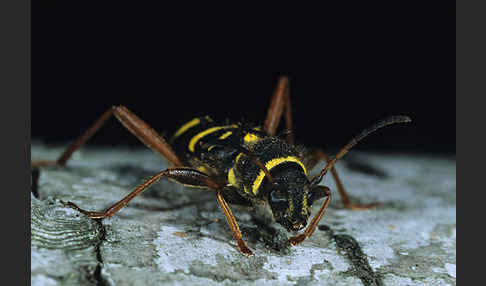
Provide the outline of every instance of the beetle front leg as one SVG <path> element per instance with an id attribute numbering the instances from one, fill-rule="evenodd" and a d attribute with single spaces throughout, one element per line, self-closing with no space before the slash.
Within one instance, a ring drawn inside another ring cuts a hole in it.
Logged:
<path id="1" fill-rule="evenodd" d="M 222 194 L 220 190 L 217 193 L 217 199 L 227 220 L 228 224 L 229 225 L 233 235 L 237 242 L 239 250 L 243 255 L 249 256 L 253 255 L 252 251 L 248 248 L 242 238 L 242 235 L 237 222 Z"/>

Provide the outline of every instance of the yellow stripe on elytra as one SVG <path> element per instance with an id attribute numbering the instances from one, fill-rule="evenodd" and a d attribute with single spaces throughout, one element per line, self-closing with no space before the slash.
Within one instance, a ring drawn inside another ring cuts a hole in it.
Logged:
<path id="1" fill-rule="evenodd" d="M 227 131 L 227 132 L 223 134 L 218 138 L 222 140 L 225 139 L 230 136 L 233 132 L 231 131 Z"/>
<path id="2" fill-rule="evenodd" d="M 200 119 L 198 118 L 194 118 L 194 119 L 188 122 L 179 128 L 174 135 L 174 139 L 175 138 L 181 135 L 189 129 L 200 123 Z"/>
<path id="3" fill-rule="evenodd" d="M 269 171 L 280 164 L 287 162 L 294 162 L 300 165 L 303 169 L 305 174 L 307 175 L 307 171 L 304 165 L 303 164 L 297 157 L 293 156 L 290 156 L 286 157 L 282 157 L 273 159 L 269 161 L 265 164 L 266 169 Z M 262 170 L 260 170 L 259 174 L 255 180 L 254 181 L 252 187 L 252 193 L 256 195 L 261 184 L 265 176 L 265 172 Z"/>
<path id="4" fill-rule="evenodd" d="M 249 143 L 254 142 L 259 140 L 260 138 L 254 134 L 250 133 L 247 133 L 244 138 L 244 142 Z"/>
<path id="5" fill-rule="evenodd" d="M 227 126 L 219 126 L 210 128 L 197 134 L 193 137 L 191 139 L 189 143 L 188 147 L 191 152 L 194 152 L 195 150 L 195 146 L 198 141 L 204 137 L 219 130 L 227 128 L 235 128 L 239 126 L 235 125 L 229 125 Z"/>

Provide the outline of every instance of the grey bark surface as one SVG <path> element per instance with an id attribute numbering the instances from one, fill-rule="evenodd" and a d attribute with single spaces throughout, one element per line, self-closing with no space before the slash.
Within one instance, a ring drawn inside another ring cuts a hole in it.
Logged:
<path id="1" fill-rule="evenodd" d="M 76 152 L 65 168 L 53 167 L 40 168 L 38 198 L 31 196 L 31 285 L 232 285 L 236 283 L 240 285 L 456 285 L 456 162 L 454 157 L 407 154 L 386 154 L 367 153 L 354 150 L 336 165 L 345 186 L 354 200 L 366 203 L 379 201 L 384 204 L 375 210 L 355 211 L 343 209 L 330 175 L 322 182 L 331 188 L 334 196 L 329 208 L 313 236 L 300 245 L 292 248 L 281 247 L 290 234 L 276 226 L 262 226 L 257 223 L 248 209 L 231 207 L 242 229 L 244 238 L 256 255 L 248 258 L 240 254 L 212 191 L 188 188 L 166 180 L 162 180 L 136 198 L 112 218 L 100 220 L 89 219 L 74 210 L 64 207 L 61 201 L 71 201 L 86 209 L 101 211 L 120 199 L 145 179 L 168 166 L 167 162 L 149 150 L 141 149 L 110 148 L 98 149 L 88 147 Z M 55 159 L 64 150 L 60 147 L 47 147 L 38 143 L 32 143 L 32 160 Z"/>

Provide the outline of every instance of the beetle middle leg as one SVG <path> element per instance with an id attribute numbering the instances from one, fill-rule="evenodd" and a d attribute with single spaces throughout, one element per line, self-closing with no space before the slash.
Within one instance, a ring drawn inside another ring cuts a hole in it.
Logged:
<path id="1" fill-rule="evenodd" d="M 344 208 L 352 210 L 363 210 L 374 209 L 382 204 L 378 202 L 368 204 L 352 203 L 343 185 L 342 181 L 341 181 L 335 168 L 333 166 L 331 169 L 331 173 L 335 182 L 343 204 Z M 313 169 L 320 161 L 325 160 L 329 163 L 332 159 L 325 153 L 319 149 L 313 149 L 307 156 L 306 160 L 307 162 L 308 169 Z"/>
<path id="2" fill-rule="evenodd" d="M 70 202 L 65 203 L 66 206 L 73 208 L 91 218 L 96 219 L 100 219 L 110 217 L 112 216 L 126 205 L 138 195 L 163 177 L 167 177 L 187 186 L 198 187 L 203 187 L 215 190 L 217 193 L 217 200 L 221 207 L 232 232 L 233 236 L 237 241 L 239 251 L 245 255 L 252 255 L 251 250 L 246 245 L 242 238 L 242 235 L 237 222 L 222 194 L 223 188 L 210 177 L 202 172 L 188 168 L 171 168 L 158 172 L 136 188 L 122 199 L 102 212 L 85 210 Z"/>

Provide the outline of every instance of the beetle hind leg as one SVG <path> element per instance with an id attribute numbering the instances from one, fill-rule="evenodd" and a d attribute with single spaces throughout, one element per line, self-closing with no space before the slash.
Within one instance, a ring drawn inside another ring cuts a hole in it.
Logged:
<path id="1" fill-rule="evenodd" d="M 57 160 L 49 160 L 35 161 L 31 162 L 31 167 L 56 166 L 65 166 L 67 162 L 71 157 L 73 153 L 88 141 L 111 117 L 115 117 L 127 130 L 135 136 L 145 145 L 151 149 L 156 153 L 161 155 L 167 159 L 174 167 L 181 167 L 184 165 L 164 138 L 160 135 L 144 121 L 124 106 L 113 106 L 107 110 L 83 133 L 63 152 Z"/>

